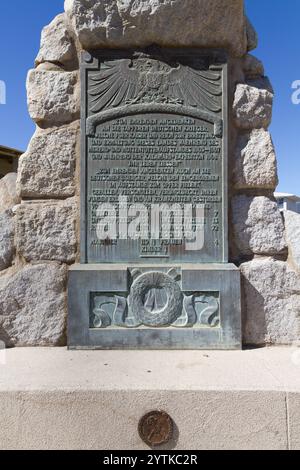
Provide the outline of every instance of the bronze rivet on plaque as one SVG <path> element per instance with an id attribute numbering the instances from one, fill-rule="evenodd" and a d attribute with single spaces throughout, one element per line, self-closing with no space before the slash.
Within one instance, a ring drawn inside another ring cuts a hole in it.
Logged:
<path id="1" fill-rule="evenodd" d="M 152 447 L 157 446 L 168 443 L 171 439 L 173 434 L 173 422 L 170 416 L 166 412 L 157 410 L 156 411 L 152 411 L 143 416 L 140 420 L 138 428 L 139 434 L 142 440 L 148 445 Z"/>

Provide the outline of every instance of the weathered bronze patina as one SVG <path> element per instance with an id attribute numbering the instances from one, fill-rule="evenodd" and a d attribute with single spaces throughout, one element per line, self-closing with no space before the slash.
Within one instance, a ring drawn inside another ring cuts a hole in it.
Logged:
<path id="1" fill-rule="evenodd" d="M 172 439 L 173 433 L 173 422 L 170 416 L 166 412 L 157 410 L 148 413 L 142 417 L 139 423 L 138 431 L 141 438 L 145 443 L 151 447 L 159 446 L 168 443 Z"/>

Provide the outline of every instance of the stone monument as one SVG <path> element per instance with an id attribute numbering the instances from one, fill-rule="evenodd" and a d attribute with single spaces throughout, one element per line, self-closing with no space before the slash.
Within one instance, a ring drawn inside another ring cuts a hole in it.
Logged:
<path id="1" fill-rule="evenodd" d="M 299 217 L 282 217 L 273 196 L 277 181 L 276 157 L 268 128 L 271 121 L 274 92 L 261 62 L 248 53 L 257 46 L 257 35 L 245 15 L 243 0 L 65 0 L 65 12 L 42 31 L 41 47 L 27 81 L 29 114 L 38 126 L 26 152 L 21 158 L 17 178 L 17 190 L 8 188 L 8 179 L 0 182 L 0 250 L 0 339 L 8 346 L 64 345 L 68 342 L 70 348 L 210 348 L 233 349 L 241 347 L 241 318 L 244 345 L 289 344 L 299 340 L 300 296 L 299 258 L 294 235 L 300 229 Z"/>

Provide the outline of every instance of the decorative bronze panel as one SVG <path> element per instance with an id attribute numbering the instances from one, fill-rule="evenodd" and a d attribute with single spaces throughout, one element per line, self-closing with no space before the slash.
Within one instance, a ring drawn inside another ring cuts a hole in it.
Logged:
<path id="1" fill-rule="evenodd" d="M 202 263 L 227 262 L 227 188 L 226 175 L 227 143 L 226 134 L 227 118 L 227 59 L 223 52 L 188 50 L 180 51 L 151 48 L 146 51 L 99 51 L 83 54 L 82 77 L 83 85 L 82 152 L 82 262 L 97 263 L 144 262 L 169 263 L 204 262 Z M 104 225 L 105 209 L 108 206 L 117 219 L 113 232 L 116 236 L 99 237 L 99 226 Z M 157 208 L 160 226 L 154 237 L 153 233 L 154 212 Z M 139 238 L 131 236 L 132 229 L 136 235 L 138 224 L 143 226 Z M 178 232 L 175 220 L 181 220 L 182 232 Z M 169 227 L 170 237 L 165 235 Z"/>

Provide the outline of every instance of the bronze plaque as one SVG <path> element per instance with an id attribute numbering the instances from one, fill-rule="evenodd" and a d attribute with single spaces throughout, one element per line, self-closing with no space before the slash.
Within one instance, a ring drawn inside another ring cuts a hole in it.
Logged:
<path id="1" fill-rule="evenodd" d="M 179 50 L 150 50 L 144 51 L 97 51 L 84 56 L 82 68 L 83 98 L 82 159 L 82 262 L 87 263 L 160 263 L 227 262 L 227 132 L 227 90 L 226 86 L 227 62 L 226 56 L 219 51 Z M 108 222 L 109 217 L 115 217 L 116 222 Z"/>
<path id="2" fill-rule="evenodd" d="M 162 445 L 168 443 L 172 439 L 173 433 L 173 422 L 170 416 L 165 412 L 156 410 L 148 413 L 142 417 L 139 423 L 139 434 L 141 438 L 148 446 L 153 447 Z"/>
<path id="3" fill-rule="evenodd" d="M 96 50 L 82 53 L 81 72 L 81 214 L 81 263 L 70 270 L 68 295 L 69 301 L 69 348 L 114 349 L 241 349 L 240 273 L 237 267 L 228 263 L 228 60 L 226 51 L 215 49 L 161 48 L 152 46 L 145 49 L 129 50 Z M 142 439 L 151 446 L 161 445 L 172 437 L 172 420 L 164 413 L 155 411 L 142 418 L 139 429 Z"/>

